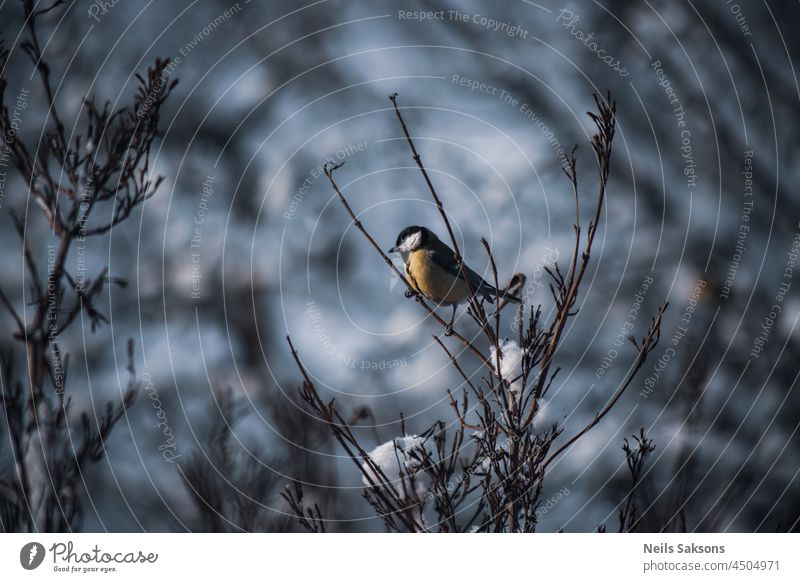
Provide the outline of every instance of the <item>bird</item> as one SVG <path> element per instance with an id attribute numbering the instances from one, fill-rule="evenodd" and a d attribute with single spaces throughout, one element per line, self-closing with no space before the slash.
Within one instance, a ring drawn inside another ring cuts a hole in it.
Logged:
<path id="1" fill-rule="evenodd" d="M 404 263 L 405 272 L 409 283 L 414 290 L 438 305 L 452 306 L 453 310 L 450 321 L 446 327 L 446 334 L 451 335 L 458 305 L 467 301 L 473 295 L 492 303 L 496 297 L 518 304 L 522 301 L 512 294 L 499 290 L 484 280 L 470 268 L 462 263 L 461 267 L 465 270 L 469 284 L 465 280 L 454 252 L 449 246 L 440 240 L 434 232 L 424 226 L 408 226 L 399 233 L 395 245 L 387 252 L 400 254 Z"/>

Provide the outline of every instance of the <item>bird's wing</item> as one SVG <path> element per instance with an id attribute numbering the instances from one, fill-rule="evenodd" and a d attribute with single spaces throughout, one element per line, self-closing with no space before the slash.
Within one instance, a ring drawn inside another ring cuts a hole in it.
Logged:
<path id="1" fill-rule="evenodd" d="M 456 277 L 461 278 L 462 276 L 458 265 L 452 252 L 448 247 L 447 252 L 437 249 L 431 249 L 427 251 L 428 255 L 432 261 Z M 463 267 L 466 271 L 470 283 L 476 291 L 482 288 L 486 290 L 494 290 L 493 286 L 483 280 L 480 276 L 467 266 L 463 264 Z"/>
<path id="2" fill-rule="evenodd" d="M 492 285 L 484 280 L 475 272 L 464 264 L 463 267 L 466 271 L 471 285 L 474 291 L 482 296 L 490 303 L 494 303 L 493 297 L 500 297 L 512 303 L 522 303 L 518 297 L 504 291 L 499 291 Z M 438 240 L 435 245 L 426 252 L 431 260 L 455 277 L 462 278 L 462 276 L 453 252 L 450 247 Z"/>

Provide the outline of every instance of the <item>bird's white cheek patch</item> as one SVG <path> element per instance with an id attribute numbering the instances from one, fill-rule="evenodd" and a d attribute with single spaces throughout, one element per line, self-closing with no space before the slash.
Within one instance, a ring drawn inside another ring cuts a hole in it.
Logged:
<path id="1" fill-rule="evenodd" d="M 407 237 L 400 246 L 399 248 L 401 252 L 406 253 L 413 251 L 418 245 L 421 237 L 421 233 L 417 232 Z"/>

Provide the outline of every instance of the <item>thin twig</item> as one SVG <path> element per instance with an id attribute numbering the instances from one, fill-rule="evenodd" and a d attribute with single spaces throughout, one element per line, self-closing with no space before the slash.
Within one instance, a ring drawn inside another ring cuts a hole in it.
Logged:
<path id="1" fill-rule="evenodd" d="M 597 226 L 605 200 L 613 140 L 616 122 L 615 116 L 616 106 L 609 92 L 606 102 L 601 102 L 598 96 L 594 96 L 599 115 L 588 113 L 599 131 L 593 137 L 592 143 L 599 169 L 599 189 L 594 218 L 589 224 L 586 244 L 581 256 L 581 262 L 577 263 L 580 234 L 579 224 L 575 226 L 576 246 L 567 280 L 568 284 L 567 291 L 563 294 L 558 315 L 551 326 L 551 338 L 540 367 L 539 380 L 536 387 L 536 396 L 540 396 L 550 367 L 571 309 L 576 300 L 579 288 L 589 262 Z M 572 175 L 570 181 L 576 185 L 574 156 L 571 168 Z M 579 218 L 578 198 L 576 194 L 576 212 Z"/>
<path id="2" fill-rule="evenodd" d="M 542 470 L 545 470 L 550 463 L 595 426 L 608 414 L 632 382 L 638 372 L 645 362 L 649 354 L 657 345 L 660 339 L 661 320 L 669 304 L 665 304 L 658 308 L 657 314 L 642 341 L 642 345 L 639 347 L 637 357 L 626 378 L 606 404 L 589 423 L 561 446 L 544 462 Z"/>
<path id="3" fill-rule="evenodd" d="M 462 262 L 462 257 L 458 243 L 453 230 L 443 206 L 442 202 L 437 193 L 417 151 L 408 129 L 397 104 L 398 93 L 396 92 L 389 96 L 398 119 L 412 153 L 412 157 L 421 171 L 438 210 L 445 224 L 452 243 L 456 261 L 460 266 Z"/>

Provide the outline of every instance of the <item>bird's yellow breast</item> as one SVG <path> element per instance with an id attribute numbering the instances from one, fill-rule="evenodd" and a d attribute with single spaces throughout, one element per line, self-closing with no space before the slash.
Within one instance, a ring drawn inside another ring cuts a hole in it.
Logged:
<path id="1" fill-rule="evenodd" d="M 405 267 L 407 278 L 414 289 L 432 301 L 439 304 L 457 304 L 466 301 L 469 295 L 469 289 L 462 278 L 456 277 L 435 263 L 424 250 L 416 250 L 409 254 Z"/>

